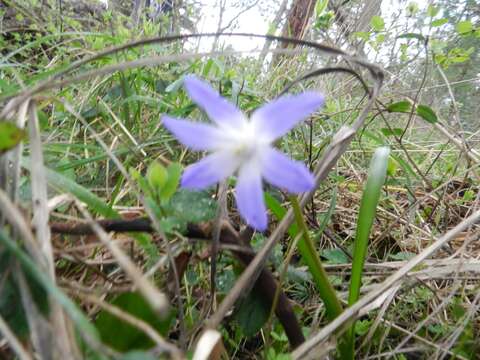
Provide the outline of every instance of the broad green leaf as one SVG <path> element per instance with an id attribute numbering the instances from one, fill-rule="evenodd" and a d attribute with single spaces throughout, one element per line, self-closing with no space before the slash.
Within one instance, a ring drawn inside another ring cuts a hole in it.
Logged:
<path id="1" fill-rule="evenodd" d="M 462 35 L 468 33 L 473 32 L 474 30 L 473 24 L 468 20 L 464 21 L 459 21 L 461 22 L 457 23 L 456 28 L 457 32 Z"/>
<path id="2" fill-rule="evenodd" d="M 379 34 L 377 35 L 375 40 L 377 44 L 380 44 L 384 42 L 385 40 L 385 34 Z"/>
<path id="3" fill-rule="evenodd" d="M 183 168 L 179 163 L 171 163 L 167 169 L 168 174 L 168 178 L 163 188 L 160 193 L 160 197 L 162 201 L 168 201 L 174 195 L 177 190 Z"/>
<path id="4" fill-rule="evenodd" d="M 410 2 L 409 2 L 406 9 L 407 11 L 407 16 L 412 17 L 410 16 L 414 16 L 419 10 L 419 7 L 417 3 L 418 2 L 412 1 Z"/>
<path id="5" fill-rule="evenodd" d="M 322 256 L 327 259 L 329 263 L 334 264 L 342 264 L 349 263 L 350 261 L 349 257 L 340 249 L 336 248 L 334 249 L 329 249 L 325 250 L 322 252 Z"/>
<path id="6" fill-rule="evenodd" d="M 398 164 L 396 160 L 392 157 L 390 157 L 388 163 L 387 168 L 387 172 L 388 176 L 392 177 L 396 176 L 396 173 L 398 168 Z"/>
<path id="7" fill-rule="evenodd" d="M 403 131 L 403 129 L 401 128 L 391 128 L 393 129 L 387 128 L 381 128 L 380 130 L 384 136 L 396 136 L 398 137 L 402 135 Z"/>
<path id="8" fill-rule="evenodd" d="M 137 328 L 123 321 L 117 317 L 104 310 L 98 314 L 95 324 L 100 334 L 102 341 L 108 345 L 119 351 L 126 351 L 138 349 L 145 349 L 153 347 L 155 345 L 149 337 L 143 332 Z M 147 323 L 161 335 L 167 335 L 176 313 L 173 311 L 163 320 L 151 309 L 147 301 L 138 292 L 127 292 L 121 294 L 110 303 L 123 311 Z"/>
<path id="9" fill-rule="evenodd" d="M 260 294 L 252 290 L 246 298 L 242 302 L 238 310 L 235 314 L 235 318 L 239 325 L 243 333 L 246 337 L 250 337 L 256 334 L 263 326 L 269 317 L 270 309 L 265 303 Z"/>
<path id="10" fill-rule="evenodd" d="M 439 121 L 438 120 L 437 116 L 433 110 L 429 107 L 426 105 L 418 105 L 416 109 L 416 111 L 417 115 L 421 117 L 426 121 L 432 124 L 433 124 Z"/>
<path id="11" fill-rule="evenodd" d="M 384 30 L 385 26 L 385 23 L 383 18 L 377 15 L 373 16 L 370 23 L 371 23 L 372 28 L 376 31 L 380 31 Z"/>
<path id="12" fill-rule="evenodd" d="M 411 102 L 407 100 L 403 100 L 398 102 L 392 103 L 387 106 L 387 111 L 390 112 L 401 112 L 403 113 L 411 111 Z"/>
<path id="13" fill-rule="evenodd" d="M 0 253 L 0 274 L 2 274 L 3 278 L 0 300 L 0 314 L 4 319 L 16 335 L 22 340 L 28 338 L 29 328 L 24 308 L 22 304 L 21 293 L 17 285 L 13 270 L 14 268 L 9 266 L 15 263 L 13 255 L 3 249 Z M 37 307 L 43 315 L 47 317 L 49 313 L 49 308 L 48 297 L 43 287 L 31 276 L 27 269 L 24 273 L 27 284 L 33 299 Z"/>
<path id="14" fill-rule="evenodd" d="M 183 190 L 179 190 L 172 198 L 170 204 L 171 210 L 175 217 L 184 221 L 196 223 L 211 220 L 216 216 L 217 207 L 216 203 L 207 192 Z"/>
<path id="15" fill-rule="evenodd" d="M 164 187 L 168 179 L 168 174 L 167 170 L 163 165 L 156 161 L 154 161 L 149 165 L 147 172 L 147 179 L 150 185 L 155 191 L 160 192 Z"/>
<path id="16" fill-rule="evenodd" d="M 10 150 L 16 146 L 25 136 L 25 132 L 14 125 L 13 123 L 5 121 L 0 121 L 0 155 Z"/>
<path id="17" fill-rule="evenodd" d="M 432 21 L 431 25 L 433 26 L 431 27 L 438 27 L 443 25 L 447 23 L 448 23 L 448 19 L 444 18 L 440 18 L 442 19 L 439 19 Z"/>
<path id="18" fill-rule="evenodd" d="M 423 35 L 416 33 L 407 33 L 403 34 L 396 37 L 400 39 L 402 38 L 411 39 L 416 39 L 420 41 L 425 41 L 425 37 Z"/>
<path id="19" fill-rule="evenodd" d="M 358 320 L 355 324 L 355 334 L 359 336 L 361 336 L 366 335 L 368 331 L 370 328 L 372 320 L 365 319 L 367 320 Z"/>
<path id="20" fill-rule="evenodd" d="M 368 41 L 370 38 L 370 33 L 366 32 L 355 32 L 353 35 L 365 41 Z"/>
<path id="21" fill-rule="evenodd" d="M 440 9 L 440 8 L 430 4 L 427 8 L 427 14 L 428 16 L 433 18 L 434 17 L 439 13 Z"/>

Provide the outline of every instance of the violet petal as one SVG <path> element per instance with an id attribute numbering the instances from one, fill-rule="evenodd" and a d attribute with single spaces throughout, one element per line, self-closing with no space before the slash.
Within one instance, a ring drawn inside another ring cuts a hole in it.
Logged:
<path id="1" fill-rule="evenodd" d="M 315 179 L 314 177 L 303 163 L 292 160 L 274 148 L 271 148 L 265 152 L 263 159 L 262 174 L 265 180 L 271 184 L 279 188 L 285 189 L 292 193 L 301 193 L 311 190 L 315 185 Z"/>
<path id="2" fill-rule="evenodd" d="M 233 104 L 224 98 L 207 83 L 200 80 L 193 75 L 185 76 L 184 83 L 187 91 L 191 99 L 208 114 L 209 117 L 219 125 L 227 125 L 231 127 L 240 127 L 245 120 L 244 116 L 240 110 Z"/>
<path id="3" fill-rule="evenodd" d="M 213 126 L 201 123 L 197 123 L 183 119 L 178 119 L 163 115 L 162 120 L 165 127 L 184 145 L 194 150 L 212 150 L 217 148 L 222 138 L 219 129 Z"/>
<path id="4" fill-rule="evenodd" d="M 273 141 L 287 133 L 290 130 L 300 121 L 304 119 L 321 106 L 324 102 L 324 98 L 320 93 L 314 92 L 306 92 L 298 95 L 281 97 L 268 103 L 257 110 L 253 113 L 251 118 L 259 132 Z"/>
<path id="5" fill-rule="evenodd" d="M 234 173 L 238 166 L 238 159 L 237 159 L 229 153 L 225 152 L 216 152 L 207 156 L 201 160 L 187 167 L 182 175 L 181 186 L 189 189 L 198 190 L 206 188 L 218 182 L 223 180 Z"/>
<path id="6" fill-rule="evenodd" d="M 260 231 L 264 231 L 267 227 L 267 217 L 263 194 L 261 174 L 250 164 L 245 164 L 240 170 L 236 187 L 236 201 L 238 209 L 241 215 L 245 220 L 247 224 Z"/>

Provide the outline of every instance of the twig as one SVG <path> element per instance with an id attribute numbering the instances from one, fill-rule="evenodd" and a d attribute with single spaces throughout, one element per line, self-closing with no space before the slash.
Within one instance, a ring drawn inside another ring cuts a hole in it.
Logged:
<path id="1" fill-rule="evenodd" d="M 168 300 L 166 296 L 152 285 L 124 252 L 111 240 L 109 236 L 102 227 L 95 222 L 91 217 L 89 213 L 80 202 L 76 200 L 77 207 L 89 224 L 95 234 L 99 239 L 109 250 L 115 258 L 120 266 L 125 272 L 129 276 L 155 312 L 162 316 L 166 315 L 168 307 Z"/>
<path id="2" fill-rule="evenodd" d="M 264 269 L 260 274 L 257 282 L 251 285 L 261 294 L 266 304 L 271 307 L 273 306 L 276 292 L 279 291 L 275 313 L 284 328 L 292 349 L 298 346 L 305 340 L 302 331 L 290 302 L 283 291 L 278 286 L 273 275 L 268 269 Z M 220 241 L 222 245 L 231 246 L 229 249 L 235 256 L 239 260 L 246 266 L 251 262 L 255 255 L 255 253 L 247 241 L 242 240 L 242 236 L 235 231 L 227 222 L 223 221 L 221 225 Z M 149 218 L 138 218 L 136 219 L 130 219 L 98 220 L 95 223 L 107 231 L 128 232 L 135 231 L 154 232 Z M 53 233 L 58 233 L 74 235 L 84 235 L 95 234 L 89 224 L 83 223 L 51 223 L 51 229 Z M 213 226 L 209 224 L 188 224 L 186 236 L 192 238 L 207 239 L 211 239 L 213 235 Z"/>

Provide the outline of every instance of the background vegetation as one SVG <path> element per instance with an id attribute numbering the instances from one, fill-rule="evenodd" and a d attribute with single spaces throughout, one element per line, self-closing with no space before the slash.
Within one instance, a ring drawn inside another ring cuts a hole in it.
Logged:
<path id="1" fill-rule="evenodd" d="M 1 0 L 0 5 L 0 103 L 0 359 L 176 359 L 263 358 L 267 359 L 316 358 L 475 359 L 479 350 L 479 220 L 480 6 L 475 0 L 446 1 L 228 0 L 201 2 L 186 0 L 89 1 Z M 181 81 L 189 73 L 203 78 L 247 113 L 283 93 L 315 89 L 325 94 L 327 104 L 277 144 L 292 157 L 305 162 L 320 178 L 317 190 L 298 200 L 270 187 L 265 188 L 270 220 L 269 231 L 259 234 L 245 227 L 235 209 L 231 190 L 226 193 L 227 214 L 221 211 L 221 189 L 193 193 L 177 188 L 182 168 L 204 156 L 184 149 L 162 126 L 161 114 L 202 120 L 207 118 L 185 94 Z M 248 23 L 249 15 L 268 24 L 268 34 L 259 34 L 260 23 Z M 250 37 L 233 31 L 276 36 Z M 206 27 L 215 34 L 200 35 Z"/>

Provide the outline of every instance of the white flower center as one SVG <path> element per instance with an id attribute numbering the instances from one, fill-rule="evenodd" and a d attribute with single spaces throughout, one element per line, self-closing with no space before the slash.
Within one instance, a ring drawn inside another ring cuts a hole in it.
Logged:
<path id="1" fill-rule="evenodd" d="M 258 132 L 254 123 L 245 119 L 244 125 L 240 128 L 234 128 L 224 129 L 225 133 L 224 144 L 225 149 L 232 152 L 235 157 L 242 163 L 248 162 L 257 159 L 261 153 L 263 148 L 269 143 L 262 137 L 262 134 Z"/>

